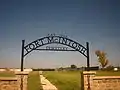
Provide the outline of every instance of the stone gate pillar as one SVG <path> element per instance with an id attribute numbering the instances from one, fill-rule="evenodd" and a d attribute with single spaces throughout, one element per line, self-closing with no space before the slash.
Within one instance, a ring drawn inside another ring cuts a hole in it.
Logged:
<path id="1" fill-rule="evenodd" d="M 83 76 L 84 80 L 83 78 L 84 82 L 83 80 L 84 85 L 82 86 L 84 86 L 84 90 L 92 90 L 93 84 L 93 79 L 96 73 L 95 71 L 85 71 L 83 72 Z"/>
<path id="2" fill-rule="evenodd" d="M 30 72 L 26 72 L 25 71 L 21 72 L 15 72 L 16 76 L 17 77 L 19 86 L 18 85 L 19 90 L 27 90 L 27 83 L 28 73 Z"/>

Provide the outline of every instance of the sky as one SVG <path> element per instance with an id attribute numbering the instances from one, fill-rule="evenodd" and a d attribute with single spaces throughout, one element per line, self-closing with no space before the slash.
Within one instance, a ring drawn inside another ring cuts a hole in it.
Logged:
<path id="1" fill-rule="evenodd" d="M 20 68 L 21 58 L 21 43 L 24 38 L 25 42 L 25 46 L 31 42 L 47 35 L 55 33 L 55 34 L 64 35 L 73 40 L 78 42 L 79 43 L 84 46 L 85 46 L 87 41 L 90 45 L 90 66 L 96 66 L 100 65 L 95 54 L 96 49 L 97 50 L 101 50 L 107 53 L 107 57 L 109 60 L 109 65 L 113 65 L 117 66 L 120 65 L 120 29 L 120 1 L 118 0 L 0 0 L 0 67 L 2 68 L 6 67 L 15 68 Z M 86 66 L 86 59 L 81 53 L 77 52 L 67 52 L 37 51 L 33 51 L 27 55 L 24 60 L 24 67 L 27 68 L 52 68 L 65 67 L 69 66 L 72 64 L 79 66 L 77 67 Z"/>

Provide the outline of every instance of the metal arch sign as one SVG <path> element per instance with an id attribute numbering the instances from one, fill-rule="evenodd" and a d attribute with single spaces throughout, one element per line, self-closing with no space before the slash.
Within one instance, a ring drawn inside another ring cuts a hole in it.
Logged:
<path id="1" fill-rule="evenodd" d="M 66 37 L 59 35 L 52 34 L 50 35 L 49 35 L 45 37 L 38 39 L 26 45 L 25 44 L 25 40 L 22 40 L 22 47 L 21 62 L 21 71 L 23 71 L 23 65 L 24 57 L 28 54 L 34 50 L 44 50 L 49 51 L 47 50 L 52 51 L 77 51 L 79 52 L 87 58 L 87 66 L 89 71 L 89 44 L 90 43 L 86 42 L 86 47 L 85 47 L 77 42 Z M 70 50 L 66 47 L 50 47 L 48 46 L 44 49 L 38 49 L 39 47 L 50 44 L 55 44 L 53 43 L 58 44 L 59 44 L 67 46 L 75 50 Z"/>

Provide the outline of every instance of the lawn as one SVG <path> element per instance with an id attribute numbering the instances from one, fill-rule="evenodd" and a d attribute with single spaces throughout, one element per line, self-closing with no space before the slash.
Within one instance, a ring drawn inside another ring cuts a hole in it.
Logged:
<path id="1" fill-rule="evenodd" d="M 53 84 L 59 89 L 57 90 L 81 90 L 81 76 L 80 71 L 45 71 L 47 72 L 43 72 L 43 75 Z M 96 74 L 96 76 L 120 76 L 120 71 L 114 72 L 116 71 L 97 71 Z"/>
<path id="2" fill-rule="evenodd" d="M 15 76 L 14 72 L 7 71 L 3 71 L 1 72 L 0 73 L 0 77 L 15 77 Z"/>
<path id="3" fill-rule="evenodd" d="M 80 90 L 80 86 L 81 88 L 80 83 L 80 71 L 52 71 L 46 72 L 48 71 L 44 72 L 43 71 L 43 75 L 53 84 L 59 89 L 57 90 Z"/>
<path id="4" fill-rule="evenodd" d="M 97 71 L 96 74 L 96 76 L 120 76 L 120 71 Z"/>
<path id="5" fill-rule="evenodd" d="M 39 72 L 37 71 L 33 71 L 29 73 L 28 78 L 28 90 L 43 90 L 41 84 L 40 83 L 40 79 Z"/>

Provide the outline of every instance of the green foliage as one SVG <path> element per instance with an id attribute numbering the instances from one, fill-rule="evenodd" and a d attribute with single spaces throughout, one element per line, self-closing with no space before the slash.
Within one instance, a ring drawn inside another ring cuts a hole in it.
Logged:
<path id="1" fill-rule="evenodd" d="M 96 56 L 97 55 L 99 63 L 101 64 L 102 68 L 102 69 L 106 67 L 108 64 L 108 59 L 106 57 L 106 53 L 102 51 L 98 50 L 96 51 L 95 52 Z"/>
<path id="2" fill-rule="evenodd" d="M 76 69 L 78 67 L 76 65 L 72 64 L 71 67 L 72 69 Z"/>
<path id="3" fill-rule="evenodd" d="M 36 71 L 55 71 L 55 69 L 51 69 L 49 68 L 45 69 L 41 68 L 35 69 L 34 68 L 31 70 Z"/>
<path id="4" fill-rule="evenodd" d="M 80 87 L 81 89 L 80 78 L 81 80 L 80 73 L 79 71 L 50 71 L 48 72 L 43 72 L 43 75 L 53 84 L 59 89 L 57 90 L 81 90 Z"/>
<path id="5" fill-rule="evenodd" d="M 28 76 L 28 90 L 43 90 L 41 85 L 40 82 L 40 77 L 38 71 L 32 71 L 34 72 L 30 72 Z"/>

